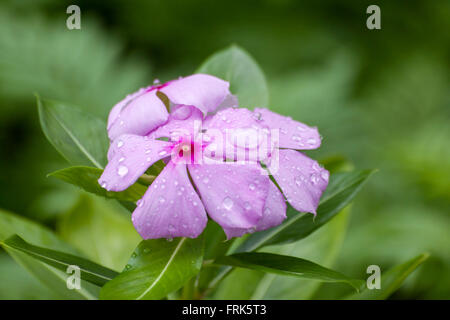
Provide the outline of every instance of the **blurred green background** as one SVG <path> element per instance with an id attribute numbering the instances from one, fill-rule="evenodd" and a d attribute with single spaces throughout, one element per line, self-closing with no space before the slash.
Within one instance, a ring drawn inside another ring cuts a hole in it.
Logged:
<path id="1" fill-rule="evenodd" d="M 334 268 L 356 277 L 367 277 L 365 271 L 368 265 L 377 264 L 384 270 L 425 251 L 431 252 L 431 258 L 408 279 L 392 299 L 450 299 L 450 100 L 449 82 L 450 68 L 450 1 L 305 1 L 283 0 L 245 1 L 168 0 L 154 1 L 119 1 L 3 0 L 0 6 L 0 208 L 38 220 L 53 228 L 59 228 L 57 221 L 87 199 L 78 190 L 45 175 L 68 164 L 46 140 L 40 128 L 34 94 L 74 103 L 106 119 L 109 109 L 123 97 L 157 78 L 163 81 L 191 73 L 209 55 L 233 43 L 245 48 L 258 62 L 266 74 L 270 90 L 270 106 L 273 110 L 318 127 L 324 139 L 322 147 L 312 155 L 318 158 L 340 155 L 351 161 L 356 168 L 380 168 L 354 202 L 346 236 L 334 261 Z M 50 298 L 54 295 L 35 281 L 4 252 L 0 252 L 0 298 Z M 81 30 L 68 30 L 66 9 L 72 3 L 81 7 Z M 366 9 L 372 3 L 381 7 L 381 30 L 368 30 Z M 312 298 L 336 298 L 347 290 L 342 285 L 324 284 Z M 98 210 L 111 210 L 102 204 Z"/>

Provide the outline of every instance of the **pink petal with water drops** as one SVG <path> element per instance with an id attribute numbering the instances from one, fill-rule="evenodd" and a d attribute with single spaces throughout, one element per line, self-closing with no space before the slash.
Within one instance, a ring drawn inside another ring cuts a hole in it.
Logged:
<path id="1" fill-rule="evenodd" d="M 230 163 L 190 165 L 188 167 L 193 181 L 201 196 L 203 202 L 208 213 L 211 218 L 224 228 L 250 228 L 255 227 L 261 218 L 265 201 L 267 197 L 269 185 L 269 176 L 261 174 L 261 168 L 257 165 L 246 165 Z"/>
<path id="2" fill-rule="evenodd" d="M 210 136 L 211 142 L 205 150 L 205 155 L 209 157 L 224 158 L 234 160 L 257 160 L 266 158 L 269 144 L 267 139 L 269 132 L 268 128 L 258 122 L 253 113 L 247 109 L 241 108 L 237 109 L 229 108 L 218 112 L 213 116 L 207 118 L 203 127 L 206 131 L 205 136 Z M 216 155 L 211 155 L 213 150 Z"/>
<path id="3" fill-rule="evenodd" d="M 311 159 L 299 152 L 294 150 L 279 150 L 279 159 L 272 158 L 268 168 L 283 192 L 288 202 L 297 210 L 301 212 L 306 212 L 315 213 L 321 196 L 328 184 L 329 172 L 318 165 L 317 161 Z"/>
<path id="4" fill-rule="evenodd" d="M 230 95 L 229 88 L 229 83 L 211 75 L 201 74 L 196 74 L 175 80 L 165 87 L 159 90 L 166 95 L 173 104 L 191 105 L 196 107 L 203 112 L 204 115 L 210 112 L 214 112 L 226 99 Z"/>
<path id="5" fill-rule="evenodd" d="M 114 122 L 111 125 L 108 130 L 109 139 L 113 140 L 123 134 L 147 135 L 151 131 L 163 124 L 168 120 L 169 115 L 165 105 L 156 95 L 156 90 L 152 90 L 135 98 L 125 106 L 124 106 Z"/>
<path id="6" fill-rule="evenodd" d="M 139 234 L 145 239 L 184 237 L 196 238 L 201 234 L 205 227 L 207 222 L 207 216 L 203 204 L 194 189 L 188 177 L 185 165 L 176 165 L 169 162 L 149 188 L 142 199 L 138 201 L 137 206 L 132 216 L 132 220 L 135 227 Z"/>
<path id="7" fill-rule="evenodd" d="M 282 223 L 286 216 L 286 205 L 285 200 L 282 194 L 274 183 L 270 181 L 269 189 L 267 198 L 264 207 L 263 211 L 263 215 L 261 219 L 258 223 L 255 228 L 246 229 L 230 228 L 223 228 L 227 236 L 227 240 L 233 237 L 240 237 L 247 233 L 251 233 L 257 231 L 261 231 L 277 226 Z"/>
<path id="8" fill-rule="evenodd" d="M 109 153 L 110 159 L 102 175 L 99 180 L 99 184 L 104 188 L 110 191 L 123 191 L 133 184 L 152 164 L 161 159 L 168 156 L 170 152 L 171 143 L 165 141 L 153 140 L 146 137 L 126 134 L 114 140 L 111 144 Z"/>
<path id="9" fill-rule="evenodd" d="M 126 97 L 115 105 L 111 110 L 108 117 L 108 122 L 107 129 L 108 127 L 108 130 L 118 117 L 123 108 L 127 105 L 133 100 L 137 97 L 145 93 L 151 86 L 150 87 L 142 88 L 135 92 L 126 96 Z"/>
<path id="10" fill-rule="evenodd" d="M 165 137 L 176 140 L 177 137 L 190 135 L 188 136 L 194 137 L 197 132 L 201 130 L 201 126 L 203 115 L 201 111 L 195 107 L 191 106 L 183 105 L 177 105 L 173 106 L 170 114 L 167 123 L 159 127 L 153 131 L 149 134 L 150 138 L 158 138 Z"/>
<path id="11" fill-rule="evenodd" d="M 289 117 L 286 117 L 262 108 L 255 108 L 254 112 L 261 120 L 261 121 L 271 129 L 279 129 L 279 147 L 292 149 L 305 150 L 317 149 L 321 144 L 321 138 L 316 127 L 310 127 Z"/>

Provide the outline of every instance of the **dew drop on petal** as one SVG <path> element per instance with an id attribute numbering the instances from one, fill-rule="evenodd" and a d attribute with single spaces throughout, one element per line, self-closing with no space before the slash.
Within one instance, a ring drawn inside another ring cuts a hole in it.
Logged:
<path id="1" fill-rule="evenodd" d="M 311 138 L 307 140 L 307 142 L 309 145 L 313 145 L 316 144 L 316 139 L 312 138 Z"/>
<path id="2" fill-rule="evenodd" d="M 207 177 L 206 176 L 203 180 L 203 183 L 207 184 L 209 182 L 209 178 Z"/>
<path id="3" fill-rule="evenodd" d="M 301 141 L 301 137 L 297 135 L 293 135 L 291 139 L 294 141 L 299 142 Z"/>
<path id="4" fill-rule="evenodd" d="M 244 205 L 244 207 L 247 211 L 251 209 L 251 204 L 249 202 L 245 202 Z"/>
<path id="5" fill-rule="evenodd" d="M 160 152 L 159 153 L 160 156 L 164 156 L 167 152 L 164 150 Z"/>
<path id="6" fill-rule="evenodd" d="M 165 201 L 165 198 L 162 196 L 159 197 L 159 202 L 162 203 L 166 202 Z"/>
<path id="7" fill-rule="evenodd" d="M 230 197 L 225 197 L 223 200 L 222 204 L 225 209 L 230 210 L 233 206 L 234 202 L 233 201 Z"/>
<path id="8" fill-rule="evenodd" d="M 255 191 L 256 186 L 252 183 L 250 184 L 249 185 L 249 189 L 253 191 L 254 189 Z"/>
<path id="9" fill-rule="evenodd" d="M 267 216 L 271 214 L 271 209 L 268 207 L 267 206 L 264 210 L 264 215 Z"/>
<path id="10" fill-rule="evenodd" d="M 117 142 L 117 147 L 120 148 L 124 145 L 124 142 L 120 140 L 120 141 Z"/>
<path id="11" fill-rule="evenodd" d="M 128 168 L 124 166 L 119 166 L 118 171 L 117 171 L 119 176 L 121 177 L 125 176 L 128 172 Z"/>
<path id="12" fill-rule="evenodd" d="M 137 207 L 142 207 L 144 203 L 144 200 L 141 199 L 136 202 Z"/>

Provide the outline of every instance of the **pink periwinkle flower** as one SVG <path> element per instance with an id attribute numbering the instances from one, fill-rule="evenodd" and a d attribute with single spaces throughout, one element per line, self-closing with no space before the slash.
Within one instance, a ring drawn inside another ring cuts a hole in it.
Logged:
<path id="1" fill-rule="evenodd" d="M 207 223 L 207 214 L 223 228 L 228 238 L 241 236 L 246 233 L 263 230 L 279 225 L 286 217 L 286 200 L 298 211 L 315 213 L 321 196 L 328 183 L 329 173 L 316 162 L 295 150 L 308 150 L 318 148 L 322 142 L 317 129 L 264 109 L 257 108 L 253 111 L 243 108 L 237 108 L 237 99 L 229 92 L 229 83 L 209 75 L 196 74 L 187 77 L 143 89 L 129 96 L 112 108 L 108 121 L 108 133 L 112 143 L 108 153 L 109 162 L 99 180 L 100 186 L 111 191 L 123 191 L 133 184 L 155 162 L 162 160 L 167 164 L 138 202 L 132 218 L 135 228 L 144 239 L 184 237 L 195 238 L 201 234 Z M 278 186 L 269 177 L 270 172 Z M 166 105 L 171 109 L 169 114 Z"/>

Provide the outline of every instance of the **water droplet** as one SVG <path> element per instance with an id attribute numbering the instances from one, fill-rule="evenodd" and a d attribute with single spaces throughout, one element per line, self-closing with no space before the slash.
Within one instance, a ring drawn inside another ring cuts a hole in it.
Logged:
<path id="1" fill-rule="evenodd" d="M 117 142 L 117 147 L 120 148 L 124 145 L 124 142 L 120 140 Z"/>
<path id="2" fill-rule="evenodd" d="M 174 185 L 177 186 L 178 185 L 178 181 L 174 181 Z"/>
<path id="3" fill-rule="evenodd" d="M 253 114 L 253 118 L 256 120 L 261 120 L 262 116 L 263 115 L 259 112 L 254 112 Z"/>
<path id="4" fill-rule="evenodd" d="M 101 187 L 105 189 L 106 189 L 107 186 L 106 182 L 102 182 Z"/>
<path id="5" fill-rule="evenodd" d="M 307 131 L 305 130 L 307 129 L 302 126 L 297 126 L 297 130 L 302 131 L 302 132 L 305 131 Z"/>
<path id="6" fill-rule="evenodd" d="M 120 163 L 124 161 L 125 159 L 126 158 L 122 157 L 117 161 Z"/>
<path id="7" fill-rule="evenodd" d="M 326 181 L 328 181 L 329 177 L 329 173 L 327 171 L 323 171 L 321 174 L 322 179 Z"/>
<path id="8" fill-rule="evenodd" d="M 297 135 L 293 135 L 291 139 L 294 141 L 299 142 L 303 139 L 301 137 Z"/>
<path id="9" fill-rule="evenodd" d="M 249 202 L 245 202 L 244 205 L 244 207 L 247 211 L 251 209 L 251 204 Z"/>
<path id="10" fill-rule="evenodd" d="M 155 80 L 154 78 L 153 84 L 155 85 L 160 84 L 160 80 L 156 78 Z"/>
<path id="11" fill-rule="evenodd" d="M 194 201 L 192 204 L 194 205 L 192 206 L 197 206 L 198 205 L 197 202 Z"/>
<path id="12" fill-rule="evenodd" d="M 148 248 L 144 248 L 143 252 L 144 250 L 144 254 L 145 252 L 146 254 L 150 252 L 150 249 Z"/>
<path id="13" fill-rule="evenodd" d="M 271 214 L 271 209 L 268 207 L 267 206 L 264 210 L 264 215 L 267 216 Z"/>
<path id="14" fill-rule="evenodd" d="M 297 186 L 301 186 L 303 182 L 303 177 L 301 176 L 296 176 L 294 180 Z"/>
<path id="15" fill-rule="evenodd" d="M 151 157 L 147 157 L 146 160 L 148 162 L 152 161 L 151 160 Z"/>
<path id="16" fill-rule="evenodd" d="M 141 199 L 136 202 L 137 207 L 142 207 L 144 203 L 144 200 Z"/>
<path id="17" fill-rule="evenodd" d="M 316 139 L 312 138 L 311 138 L 307 140 L 307 142 L 309 145 L 313 145 L 316 144 Z"/>
<path id="18" fill-rule="evenodd" d="M 207 184 L 209 182 L 209 178 L 207 177 L 206 176 L 203 180 L 203 183 Z"/>
<path id="19" fill-rule="evenodd" d="M 225 209 L 230 210 L 233 206 L 234 202 L 233 201 L 230 197 L 225 197 L 222 204 Z"/>
<path id="20" fill-rule="evenodd" d="M 134 251 L 131 256 L 132 258 L 136 258 L 137 256 L 137 255 Z"/>
<path id="21" fill-rule="evenodd" d="M 146 149 L 145 154 L 150 154 L 151 152 L 150 148 L 149 150 L 147 150 Z"/>
<path id="22" fill-rule="evenodd" d="M 125 176 L 128 172 L 128 168 L 124 166 L 119 166 L 118 171 L 118 175 L 121 177 Z"/>
<path id="23" fill-rule="evenodd" d="M 256 186 L 252 183 L 250 184 L 249 185 L 249 189 L 253 191 L 254 189 L 255 191 Z"/>
<path id="24" fill-rule="evenodd" d="M 318 182 L 318 178 L 315 174 L 311 174 L 310 180 L 313 184 L 317 184 Z"/>
<path id="25" fill-rule="evenodd" d="M 129 270 L 131 267 L 131 265 L 127 264 L 125 267 L 126 270 Z"/>
<path id="26" fill-rule="evenodd" d="M 165 201 L 165 198 L 162 196 L 159 197 L 159 202 L 162 203 L 166 202 Z"/>

